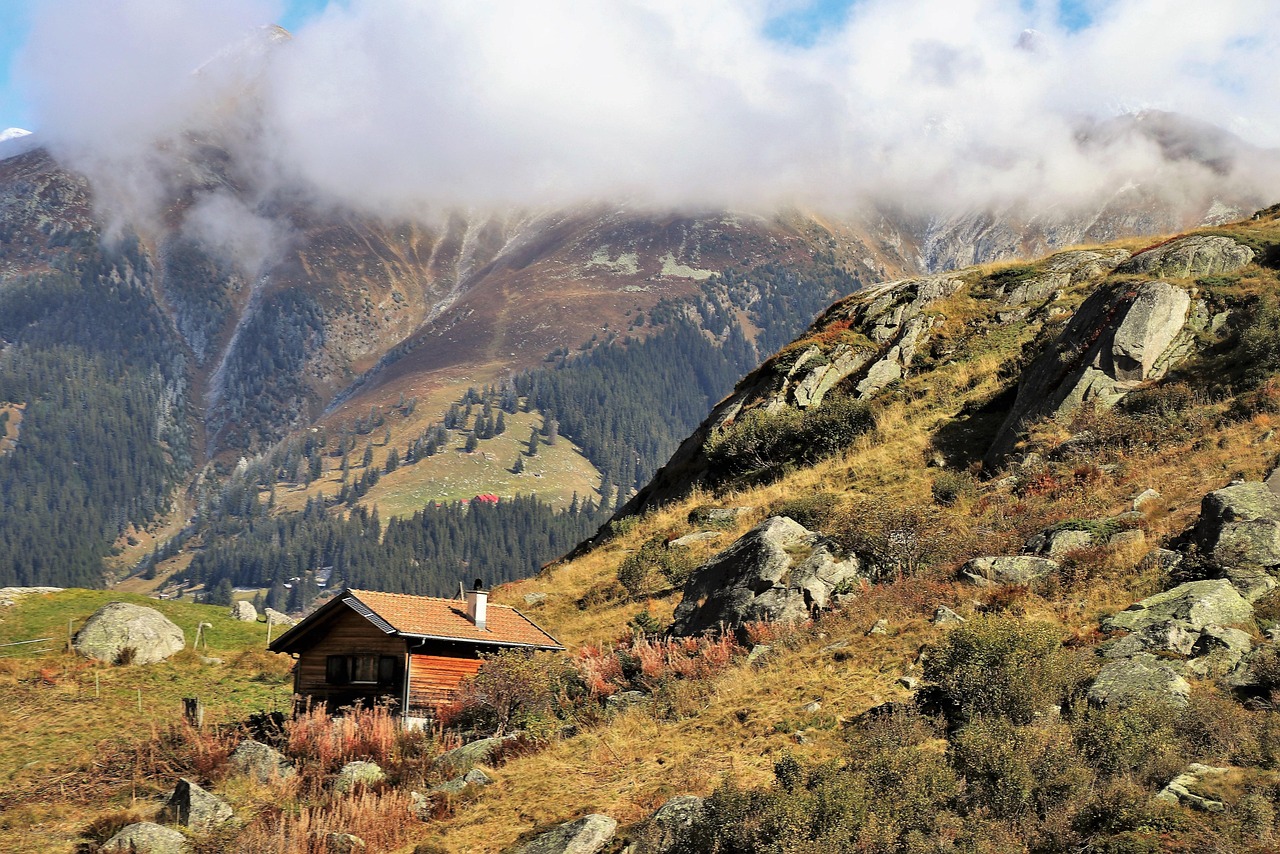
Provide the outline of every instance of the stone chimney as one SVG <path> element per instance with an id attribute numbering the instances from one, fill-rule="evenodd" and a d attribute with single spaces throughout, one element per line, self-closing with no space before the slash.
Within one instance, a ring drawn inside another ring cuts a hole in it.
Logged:
<path id="1" fill-rule="evenodd" d="M 479 630 L 486 630 L 487 593 L 484 588 L 482 579 L 477 578 L 474 583 L 473 589 L 466 593 L 467 615 Z"/>

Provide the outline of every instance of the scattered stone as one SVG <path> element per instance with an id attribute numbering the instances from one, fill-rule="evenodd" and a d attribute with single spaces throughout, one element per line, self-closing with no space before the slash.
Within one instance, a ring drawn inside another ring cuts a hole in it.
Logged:
<path id="1" fill-rule="evenodd" d="M 185 648 L 185 638 L 181 629 L 162 614 L 154 609 L 125 602 L 114 602 L 103 606 L 93 614 L 75 636 L 73 645 L 78 654 L 98 660 L 110 662 L 121 661 L 128 657 L 132 663 L 143 665 L 165 660 Z M 130 648 L 133 653 L 121 653 Z"/>
<path id="2" fill-rule="evenodd" d="M 327 852 L 331 854 L 355 854 L 366 851 L 366 844 L 363 839 L 352 834 L 341 832 L 325 832 L 323 836 Z"/>
<path id="3" fill-rule="evenodd" d="M 1141 701 L 1155 701 L 1184 706 L 1189 702 L 1190 685 L 1177 670 L 1176 664 L 1147 653 L 1112 661 L 1103 666 L 1086 696 L 1093 705 L 1122 708 Z"/>
<path id="4" fill-rule="evenodd" d="M 0 608 L 15 605 L 17 599 L 29 595 L 61 592 L 65 588 L 44 586 L 28 587 L 9 586 L 0 588 Z"/>
<path id="5" fill-rule="evenodd" d="M 258 617 L 256 609 L 252 603 L 244 600 L 233 603 L 230 610 L 231 616 L 236 620 L 246 622 L 256 622 Z"/>
<path id="6" fill-rule="evenodd" d="M 1264 482 L 1273 493 L 1280 495 L 1280 467 L 1276 467 L 1267 477 Z M 5 595 L 5 590 L 0 588 L 0 596 Z"/>
<path id="7" fill-rule="evenodd" d="M 1154 489 L 1148 488 L 1134 498 L 1131 505 L 1134 512 L 1142 512 L 1144 506 L 1150 505 L 1161 500 L 1161 494 Z"/>
<path id="8" fill-rule="evenodd" d="M 469 786 L 477 786 L 481 787 L 491 785 L 496 781 L 481 769 L 473 768 L 465 774 L 433 787 L 428 792 L 450 795 L 457 795 L 461 793 Z"/>
<path id="9" fill-rule="evenodd" d="M 676 547 L 688 547 L 698 543 L 718 539 L 723 536 L 722 532 L 708 531 L 692 533 L 672 540 L 668 545 Z"/>
<path id="10" fill-rule="evenodd" d="M 899 677 L 897 681 L 899 685 L 908 690 L 913 691 L 917 689 L 920 681 L 915 677 L 908 675 L 904 675 Z"/>
<path id="11" fill-rule="evenodd" d="M 1186 628 L 1197 633 L 1205 627 L 1211 625 L 1223 626 L 1247 622 L 1253 619 L 1253 608 L 1236 590 L 1227 579 L 1188 582 L 1143 600 L 1103 621 L 1103 628 L 1108 630 L 1121 629 L 1136 632 L 1153 625 L 1174 622 L 1185 624 Z"/>
<path id="12" fill-rule="evenodd" d="M 357 786 L 372 786 L 385 780 L 386 776 L 380 766 L 373 762 L 357 760 L 347 763 L 340 771 L 334 783 L 334 790 L 340 793 L 352 792 Z"/>
<path id="13" fill-rule="evenodd" d="M 1040 557 L 1020 555 L 1021 556 L 993 556 L 976 558 L 969 561 L 961 567 L 960 577 L 980 586 L 992 584 L 1007 585 L 1029 585 L 1058 571 L 1060 566 L 1056 561 Z"/>
<path id="14" fill-rule="evenodd" d="M 129 852 L 129 854 L 185 854 L 191 850 L 187 838 L 177 831 L 151 822 L 141 822 L 126 826 L 105 842 L 101 847 L 101 852 Z"/>
<path id="15" fill-rule="evenodd" d="M 1221 802 L 1205 798 L 1192 792 L 1191 788 L 1199 785 L 1204 777 L 1221 775 L 1229 772 L 1229 768 L 1209 766 L 1197 763 L 1192 763 L 1157 795 L 1156 799 L 1165 802 L 1175 804 L 1181 803 L 1205 811 L 1219 813 L 1225 811 L 1225 805 Z"/>
<path id="16" fill-rule="evenodd" d="M 750 651 L 747 656 L 746 660 L 748 664 L 763 664 L 771 651 L 771 646 L 766 644 L 756 644 Z"/>
<path id="17" fill-rule="evenodd" d="M 748 507 L 716 508 L 708 508 L 704 507 L 696 509 L 690 513 L 689 520 L 692 524 L 705 525 L 730 525 L 741 516 L 751 512 L 752 508 Z"/>
<path id="18" fill-rule="evenodd" d="M 888 620 L 881 618 L 876 621 L 867 633 L 868 636 L 873 635 L 888 635 Z"/>
<path id="19" fill-rule="evenodd" d="M 488 763 L 501 746 L 515 742 L 521 737 L 518 732 L 506 736 L 483 738 L 446 752 L 437 757 L 432 764 L 435 768 L 449 774 L 463 774 L 477 765 Z"/>
<path id="20" fill-rule="evenodd" d="M 169 824 L 183 825 L 193 830 L 200 831 L 208 830 L 233 818 L 233 810 L 227 803 L 187 778 L 181 778 L 159 815 L 159 821 Z"/>
<path id="21" fill-rule="evenodd" d="M 825 652 L 832 652 L 848 648 L 850 644 L 848 640 L 840 640 L 826 646 L 822 647 L 820 651 Z"/>
<path id="22" fill-rule="evenodd" d="M 736 626 L 751 620 L 794 622 L 808 618 L 813 610 L 826 609 L 835 590 L 864 575 L 862 561 L 855 555 L 839 560 L 821 536 L 787 517 L 770 517 L 693 572 L 684 586 L 682 600 L 675 610 L 672 632 L 679 636 L 695 635 L 720 626 Z"/>
<path id="23" fill-rule="evenodd" d="M 628 709 L 645 705 L 650 702 L 650 697 L 646 693 L 636 690 L 629 690 L 616 693 L 606 698 L 605 703 L 606 709 L 614 713 L 619 713 Z"/>
<path id="24" fill-rule="evenodd" d="M 632 850 L 632 854 L 670 854 L 684 835 L 702 815 L 704 808 L 704 799 L 690 795 L 673 797 L 662 805 L 648 820 L 639 833 Z"/>
<path id="25" fill-rule="evenodd" d="M 936 610 L 932 621 L 934 625 L 965 622 L 964 618 L 946 606 L 939 606 Z"/>
<path id="26" fill-rule="evenodd" d="M 1138 529 L 1131 529 L 1118 532 L 1112 535 L 1107 542 L 1108 546 L 1115 548 L 1126 548 L 1140 546 L 1146 543 L 1146 538 L 1144 532 Z"/>
<path id="27" fill-rule="evenodd" d="M 1228 237 L 1219 235 L 1189 235 L 1168 242 L 1134 256 L 1116 269 L 1116 273 L 1146 273 L 1150 275 L 1183 278 L 1194 276 L 1220 275 L 1238 270 L 1252 262 L 1255 256 L 1254 251 Z"/>
<path id="28" fill-rule="evenodd" d="M 296 620 L 286 614 L 269 607 L 264 609 L 267 624 L 276 625 L 291 626 L 295 624 Z"/>
<path id="29" fill-rule="evenodd" d="M 528 842 L 508 850 L 508 854 L 598 854 L 613 840 L 617 827 L 616 820 L 606 815 L 592 814 L 561 825 L 540 835 Z"/>
<path id="30" fill-rule="evenodd" d="M 239 771 L 262 783 L 294 776 L 296 771 L 292 763 L 280 752 L 269 746 L 251 739 L 246 739 L 240 743 L 230 757 L 233 764 Z"/>
<path id="31" fill-rule="evenodd" d="M 814 700 L 801 706 L 801 711 L 811 714 L 821 711 L 822 705 L 819 700 Z"/>
<path id="32" fill-rule="evenodd" d="M 527 607 L 538 607 L 544 604 L 548 595 L 544 592 L 533 592 L 524 595 L 524 601 Z"/>
<path id="33" fill-rule="evenodd" d="M 1092 547 L 1095 539 L 1090 532 L 1082 530 L 1061 530 L 1052 533 L 1048 539 L 1047 556 L 1052 559 L 1060 558 L 1070 552 Z"/>
<path id="34" fill-rule="evenodd" d="M 807 731 L 802 729 L 792 732 L 792 737 L 794 742 L 799 745 L 806 745 L 811 743 L 810 739 L 807 736 Z"/>

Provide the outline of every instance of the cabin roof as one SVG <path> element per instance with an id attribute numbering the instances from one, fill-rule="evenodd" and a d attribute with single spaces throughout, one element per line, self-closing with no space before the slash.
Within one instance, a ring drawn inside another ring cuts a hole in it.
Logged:
<path id="1" fill-rule="evenodd" d="M 459 600 L 352 589 L 345 589 L 274 641 L 269 648 L 278 652 L 297 652 L 306 647 L 305 637 L 326 622 L 334 610 L 344 606 L 360 614 L 385 634 L 405 637 L 470 642 L 483 645 L 563 650 L 558 641 L 515 608 L 488 603 L 486 611 L 486 629 L 478 629 L 466 613 L 464 601 Z"/>

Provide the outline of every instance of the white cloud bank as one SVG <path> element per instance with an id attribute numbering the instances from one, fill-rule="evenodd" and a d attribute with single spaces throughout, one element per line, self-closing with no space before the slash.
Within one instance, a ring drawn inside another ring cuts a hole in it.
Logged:
<path id="1" fill-rule="evenodd" d="M 795 204 L 840 211 L 869 198 L 931 210 L 1027 200 L 1068 204 L 1115 191 L 1128 181 L 1232 182 L 1280 198 L 1275 158 L 1251 146 L 1280 147 L 1280 76 L 1271 71 L 1280 50 L 1280 5 L 1270 0 L 1094 0 L 1091 25 L 1072 33 L 1057 23 L 1056 3 L 1043 0 L 858 0 L 844 23 L 807 48 L 780 43 L 763 35 L 783 0 L 356 0 L 332 6 L 283 42 L 262 27 L 280 15 L 280 4 L 261 0 L 66 0 L 41 6 L 20 64 L 35 102 L 41 137 L 61 158 L 87 172 L 121 217 L 156 218 L 168 207 L 189 134 L 216 130 L 252 186 L 302 188 L 315 198 L 393 215 L 417 215 L 448 208 L 541 207 L 610 200 L 659 206 L 767 208 Z M 1168 162 L 1151 136 L 1106 120 L 1145 109 L 1171 111 L 1231 130 L 1250 144 L 1223 143 L 1189 125 L 1174 126 L 1181 145 L 1223 146 L 1218 171 Z"/>

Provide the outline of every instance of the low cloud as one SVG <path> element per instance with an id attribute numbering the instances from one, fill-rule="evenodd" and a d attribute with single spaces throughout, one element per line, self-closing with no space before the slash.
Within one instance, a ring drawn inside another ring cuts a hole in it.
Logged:
<path id="1" fill-rule="evenodd" d="M 840 213 L 872 200 L 926 212 L 1025 203 L 1040 207 L 1088 203 L 1133 183 L 1166 183 L 1189 195 L 1246 187 L 1262 199 L 1280 196 L 1274 147 L 1280 146 L 1280 78 L 1268 71 L 1280 51 L 1280 6 L 1268 0 L 1094 0 L 1091 25 L 1073 32 L 1059 25 L 1057 2 L 858 0 L 844 21 L 804 47 L 769 39 L 770 21 L 786 7 L 775 0 L 539 0 L 535 2 L 356 0 L 331 6 L 287 39 L 265 26 L 281 14 L 279 3 L 237 0 L 216 3 L 70 0 L 42 5 L 20 63 L 35 102 L 40 134 L 56 154 L 94 179 L 107 212 L 123 222 L 158 222 L 191 172 L 192 146 L 211 140 L 231 152 L 240 185 L 256 189 L 231 205 L 223 187 L 194 209 L 191 227 L 232 251 L 276 239 L 254 202 L 282 189 L 388 216 L 428 216 L 450 208 L 547 207 L 605 200 L 658 207 L 770 209 L 793 204 Z M 1161 116 L 1117 121 L 1144 111 L 1175 112 L 1189 121 Z"/>

